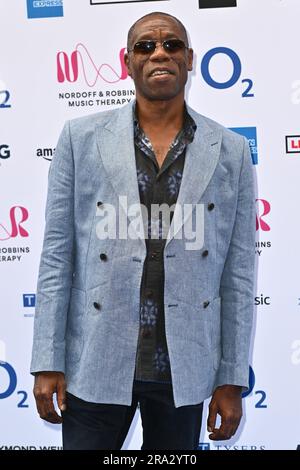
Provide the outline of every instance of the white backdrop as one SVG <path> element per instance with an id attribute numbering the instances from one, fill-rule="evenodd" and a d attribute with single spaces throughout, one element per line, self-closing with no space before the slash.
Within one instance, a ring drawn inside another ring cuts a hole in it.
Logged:
<path id="1" fill-rule="evenodd" d="M 158 10 L 177 15 L 187 27 L 195 54 L 195 65 L 187 88 L 187 101 L 196 110 L 247 136 L 253 152 L 253 160 L 256 164 L 258 190 L 257 213 L 258 241 L 255 248 L 258 264 L 257 297 L 253 300 L 256 319 L 253 337 L 251 392 L 244 400 L 244 418 L 238 434 L 230 441 L 210 444 L 210 450 L 259 449 L 295 449 L 300 442 L 299 420 L 300 416 L 300 336 L 299 237 L 300 105 L 299 28 L 300 0 L 237 0 L 237 7 L 200 9 L 198 0 L 175 0 L 123 2 L 78 0 L 48 1 L 0 0 L 0 290 L 0 420 L 0 449 L 61 448 L 60 426 L 47 424 L 38 418 L 32 394 L 33 378 L 29 375 L 36 280 L 44 226 L 44 211 L 49 163 L 64 121 L 78 116 L 119 106 L 133 98 L 133 85 L 122 64 L 122 55 L 126 46 L 127 30 L 136 19 L 149 12 Z M 141 427 L 138 412 L 123 448 L 139 449 L 141 444 Z M 199 448 L 209 449 L 209 440 L 205 431 L 206 411 Z"/>

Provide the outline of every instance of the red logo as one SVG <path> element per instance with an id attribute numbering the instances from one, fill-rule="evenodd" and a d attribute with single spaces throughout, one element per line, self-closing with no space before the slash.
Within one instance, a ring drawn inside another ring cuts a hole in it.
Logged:
<path id="1" fill-rule="evenodd" d="M 21 206 L 15 206 L 10 209 L 9 217 L 10 215 L 10 224 L 8 228 L 0 222 L 0 241 L 4 241 L 12 238 L 16 238 L 17 236 L 24 237 L 24 238 L 29 236 L 29 234 L 25 228 L 21 225 L 29 218 L 29 214 L 27 209 Z"/>
<path id="2" fill-rule="evenodd" d="M 269 231 L 271 230 L 269 225 L 264 219 L 264 217 L 268 215 L 271 211 L 271 207 L 270 203 L 266 200 L 262 199 L 257 199 L 256 202 L 257 202 L 256 221 L 256 230 Z"/>
<path id="3" fill-rule="evenodd" d="M 67 53 L 62 51 L 57 53 L 57 78 L 59 83 L 62 83 L 66 81 L 73 83 L 77 81 L 79 77 L 79 69 L 81 68 L 84 80 L 89 87 L 94 87 L 98 80 L 101 79 L 107 83 L 114 84 L 126 79 L 128 75 L 127 69 L 124 62 L 125 48 L 121 49 L 119 54 L 120 68 L 120 75 L 110 64 L 104 63 L 97 67 L 87 48 L 81 43 L 79 43 L 69 57 Z M 87 66 L 91 68 L 93 77 L 95 78 L 89 79 L 87 75 Z"/>
<path id="4" fill-rule="evenodd" d="M 300 153 L 300 135 L 296 135 L 292 136 L 286 136 L 286 153 L 290 153 L 288 154 L 295 153 Z"/>

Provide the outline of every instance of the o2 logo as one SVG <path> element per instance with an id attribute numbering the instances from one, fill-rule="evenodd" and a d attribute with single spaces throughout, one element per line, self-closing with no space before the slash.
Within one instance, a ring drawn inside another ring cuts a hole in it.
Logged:
<path id="1" fill-rule="evenodd" d="M 6 373 L 8 377 L 8 383 L 7 388 L 3 390 L 0 384 L 0 400 L 7 398 L 14 394 L 16 390 L 17 386 L 17 375 L 13 367 L 9 363 L 0 361 L 0 367 L 2 373 Z M 26 403 L 28 396 L 27 391 L 20 390 L 16 392 L 20 399 L 17 404 L 17 408 L 27 408 L 30 406 Z"/>
<path id="2" fill-rule="evenodd" d="M 11 104 L 9 102 L 10 98 L 10 94 L 8 90 L 0 90 L 0 108 L 11 108 Z"/>
<path id="3" fill-rule="evenodd" d="M 256 395 L 259 397 L 257 403 L 256 401 L 255 407 L 260 409 L 267 408 L 267 404 L 265 404 L 266 396 L 266 392 L 262 390 L 255 390 L 254 395 Z M 255 384 L 255 375 L 253 370 L 251 366 L 249 368 L 249 389 L 242 394 L 243 399 L 244 398 L 251 394 L 253 392 Z"/>
<path id="4" fill-rule="evenodd" d="M 241 61 L 239 57 L 235 51 L 229 48 L 225 47 L 217 47 L 208 51 L 204 56 L 201 63 L 201 71 L 203 78 L 208 85 L 214 88 L 219 89 L 227 89 L 233 87 L 237 83 L 241 76 L 242 70 L 242 66 Z M 212 59 L 218 54 L 222 54 L 228 57 L 231 61 L 233 66 L 232 75 L 227 81 L 223 82 L 216 81 L 212 76 L 210 70 L 210 64 Z M 242 94 L 242 98 L 249 98 L 254 97 L 254 93 L 250 93 L 253 87 L 253 82 L 250 78 L 245 78 L 241 80 L 242 84 L 245 84 L 245 89 Z"/>

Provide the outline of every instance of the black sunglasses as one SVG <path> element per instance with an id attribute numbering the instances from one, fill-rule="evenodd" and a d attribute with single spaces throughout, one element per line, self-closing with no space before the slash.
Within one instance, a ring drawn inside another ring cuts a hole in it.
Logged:
<path id="1" fill-rule="evenodd" d="M 159 41 L 149 40 L 138 41 L 131 50 L 128 49 L 128 52 L 133 52 L 137 54 L 141 54 L 145 55 L 153 53 L 155 50 Z M 167 39 L 169 40 L 164 40 L 161 44 L 165 51 L 169 53 L 176 53 L 183 50 L 188 48 L 182 40 L 178 39 Z"/>

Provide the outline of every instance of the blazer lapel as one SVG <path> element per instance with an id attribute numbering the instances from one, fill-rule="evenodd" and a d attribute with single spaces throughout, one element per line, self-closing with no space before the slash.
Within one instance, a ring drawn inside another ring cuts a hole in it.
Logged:
<path id="1" fill-rule="evenodd" d="M 132 112 L 133 102 L 119 110 L 116 118 L 116 114 L 104 127 L 97 127 L 97 140 L 102 161 L 111 183 L 116 193 L 119 197 L 119 204 L 126 213 L 128 221 L 126 231 L 130 225 L 130 238 L 139 239 L 145 244 L 143 222 L 140 201 L 135 156 L 133 121 Z M 118 217 L 118 207 L 116 209 Z"/>
<path id="2" fill-rule="evenodd" d="M 219 159 L 222 139 L 222 131 L 217 131 L 210 128 L 205 119 L 188 107 L 188 111 L 198 126 L 192 143 L 188 145 L 186 153 L 185 164 L 181 184 L 175 209 L 167 240 L 166 245 L 170 242 L 181 229 L 192 213 L 194 205 L 198 203 L 210 181 Z"/>

